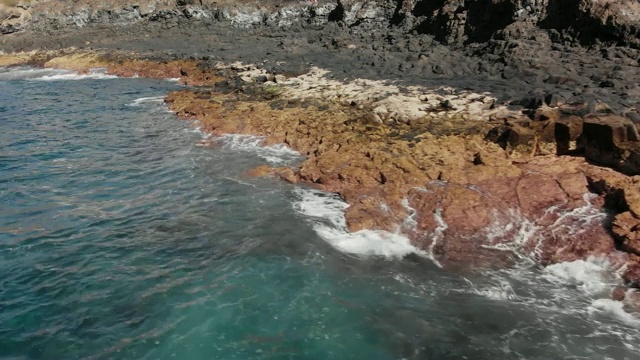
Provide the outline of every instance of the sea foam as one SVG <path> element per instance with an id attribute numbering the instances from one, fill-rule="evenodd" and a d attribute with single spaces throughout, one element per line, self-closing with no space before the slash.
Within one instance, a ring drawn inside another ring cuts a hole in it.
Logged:
<path id="1" fill-rule="evenodd" d="M 156 96 L 152 97 L 144 97 L 136 99 L 131 103 L 128 104 L 128 106 L 140 106 L 144 104 L 153 103 L 160 103 L 164 102 L 164 96 Z"/>
<path id="2" fill-rule="evenodd" d="M 636 314 L 630 313 L 625 310 L 623 302 L 603 298 L 593 301 L 592 303 L 588 308 L 588 313 L 592 316 L 604 315 L 612 317 L 626 324 L 640 329 L 640 317 Z"/>
<path id="3" fill-rule="evenodd" d="M 91 79 L 95 80 L 108 79 L 114 79 L 119 78 L 115 75 L 106 74 L 105 69 L 91 69 L 88 73 L 80 74 L 76 72 L 66 71 L 49 75 L 45 75 L 37 77 L 30 79 L 36 81 L 67 81 L 82 80 Z"/>
<path id="4" fill-rule="evenodd" d="M 412 253 L 416 253 L 424 256 L 428 255 L 423 251 L 418 249 L 412 245 L 410 239 L 401 234 L 378 230 L 363 230 L 352 232 L 348 231 L 344 212 L 349 205 L 336 195 L 317 190 L 297 188 L 294 192 L 298 198 L 293 207 L 300 213 L 310 217 L 315 232 L 325 241 L 340 251 L 359 256 L 380 256 L 390 258 L 399 258 Z"/>
<path id="5" fill-rule="evenodd" d="M 69 71 L 56 69 L 45 69 L 25 67 L 13 67 L 11 68 L 4 68 L 0 69 L 0 81 L 19 80 L 24 80 L 37 79 L 46 76 L 53 76 L 71 73 Z"/>
<path id="6" fill-rule="evenodd" d="M 263 146 L 264 137 L 236 134 L 227 134 L 217 138 L 222 142 L 225 147 L 237 151 L 254 153 L 271 164 L 276 165 L 285 165 L 300 159 L 300 154 L 284 144 L 278 144 Z"/>
<path id="7" fill-rule="evenodd" d="M 611 265 L 604 259 L 595 257 L 591 257 L 585 260 L 578 260 L 570 262 L 563 262 L 547 266 L 543 271 L 543 278 L 553 283 L 560 285 L 570 285 L 590 294 L 596 294 L 604 292 L 611 288 L 611 286 L 618 283 L 611 274 Z"/>

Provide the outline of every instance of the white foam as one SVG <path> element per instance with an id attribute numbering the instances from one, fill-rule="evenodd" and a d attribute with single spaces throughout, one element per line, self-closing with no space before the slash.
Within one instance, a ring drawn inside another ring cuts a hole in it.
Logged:
<path id="1" fill-rule="evenodd" d="M 136 99 L 131 103 L 127 105 L 129 106 L 140 106 L 147 103 L 163 103 L 165 97 L 163 96 L 157 96 L 153 97 L 144 97 Z"/>
<path id="2" fill-rule="evenodd" d="M 486 236 L 488 243 L 481 246 L 485 248 L 502 251 L 508 251 L 521 258 L 535 254 L 523 254 L 522 250 L 529 242 L 538 240 L 537 234 L 540 229 L 536 224 L 522 216 L 518 210 L 510 209 L 505 216 L 500 216 L 495 210 L 493 214 L 494 221 L 486 228 Z M 508 242 L 499 242 L 507 236 L 511 236 L 512 240 Z"/>
<path id="3" fill-rule="evenodd" d="M 476 288 L 471 282 L 467 280 L 471 284 L 472 288 L 472 292 L 476 294 L 491 300 L 502 301 L 511 300 L 515 300 L 517 297 L 510 283 L 505 279 L 498 279 L 496 284 L 492 286 L 481 288 Z"/>
<path id="4" fill-rule="evenodd" d="M 71 72 L 65 70 L 51 69 L 45 69 L 25 67 L 15 67 L 11 68 L 4 68 L 0 69 L 0 81 L 19 80 L 23 80 L 40 78 L 44 76 L 52 76 L 64 74 L 71 73 Z"/>
<path id="5" fill-rule="evenodd" d="M 549 281 L 557 284 L 561 286 L 569 284 L 575 286 L 580 289 L 589 294 L 596 294 L 608 291 L 612 285 L 619 283 L 614 281 L 610 265 L 605 259 L 593 257 L 584 260 L 578 260 L 570 262 L 564 262 L 547 266 L 543 271 L 543 277 Z"/>
<path id="6" fill-rule="evenodd" d="M 444 240 L 444 232 L 447 230 L 448 226 L 444 220 L 442 216 L 442 209 L 437 208 L 433 215 L 436 222 L 437 226 L 432 236 L 432 241 L 429 247 L 427 252 L 428 256 L 437 266 L 442 267 L 442 265 L 437 260 L 435 256 L 434 249 L 438 242 Z"/>
<path id="7" fill-rule="evenodd" d="M 192 127 L 187 129 L 184 129 L 185 132 L 188 132 L 196 134 L 201 136 L 202 140 L 204 141 L 208 140 L 212 138 L 212 134 L 204 132 L 198 121 L 194 121 L 191 125 L 192 125 Z"/>
<path id="8" fill-rule="evenodd" d="M 399 258 L 409 254 L 414 253 L 426 256 L 425 252 L 414 247 L 409 238 L 401 234 L 377 230 L 362 230 L 355 232 L 349 232 L 344 214 L 348 204 L 335 195 L 316 190 L 299 188 L 294 191 L 299 199 L 294 205 L 295 209 L 301 213 L 312 218 L 314 231 L 324 240 L 335 248 L 343 252 L 360 256 L 380 256 L 390 258 Z"/>
<path id="9" fill-rule="evenodd" d="M 249 135 L 231 134 L 220 136 L 220 140 L 224 143 L 225 147 L 238 151 L 249 152 L 256 154 L 268 162 L 275 165 L 283 165 L 300 159 L 300 154 L 284 144 L 279 144 L 263 146 L 264 137 L 253 136 Z"/>
<path id="10" fill-rule="evenodd" d="M 596 299 L 588 308 L 588 313 L 592 316 L 599 314 L 602 314 L 613 317 L 622 322 L 633 327 L 640 328 L 640 318 L 638 315 L 627 312 L 624 308 L 624 304 L 622 302 L 609 299 Z"/>
<path id="11" fill-rule="evenodd" d="M 105 69 L 92 69 L 87 73 L 81 74 L 74 72 L 68 72 L 57 74 L 50 75 L 46 75 L 39 77 L 31 79 L 29 80 L 42 81 L 70 81 L 90 79 L 115 79 L 119 77 L 112 75 L 106 74 Z"/>
<path id="12" fill-rule="evenodd" d="M 606 213 L 592 204 L 591 200 L 597 197 L 597 194 L 587 193 L 583 194 L 584 205 L 580 207 L 559 214 L 558 218 L 550 227 L 553 235 L 560 230 L 567 231 L 569 235 L 575 235 L 584 232 L 588 227 L 588 226 L 606 219 Z M 558 207 L 552 207 L 547 213 L 558 213 Z M 571 226 L 567 226 L 567 222 L 571 224 Z"/>
<path id="13" fill-rule="evenodd" d="M 416 232 L 417 228 L 417 223 L 416 219 L 417 215 L 417 211 L 411 207 L 407 198 L 404 198 L 400 204 L 407 210 L 408 215 L 401 226 L 401 230 L 413 232 Z M 384 205 L 383 211 L 390 212 L 389 208 L 386 204 L 382 204 L 381 207 Z"/>

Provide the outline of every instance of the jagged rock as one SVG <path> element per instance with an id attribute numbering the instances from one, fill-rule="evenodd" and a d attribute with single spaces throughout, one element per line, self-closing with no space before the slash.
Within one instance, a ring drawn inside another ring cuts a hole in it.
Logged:
<path id="1" fill-rule="evenodd" d="M 513 124 L 508 131 L 508 136 L 507 140 L 508 144 L 507 150 L 511 153 L 526 157 L 530 157 L 534 155 L 536 150 L 537 140 L 536 132 L 533 130 L 520 125 Z"/>
<path id="2" fill-rule="evenodd" d="M 409 203 L 416 211 L 417 226 L 415 230 L 416 241 L 421 247 L 433 250 L 435 258 L 442 264 L 463 263 L 485 266 L 496 265 L 500 266 L 514 260 L 514 254 L 510 249 L 529 253 L 543 263 L 574 260 L 583 256 L 599 254 L 608 254 L 615 251 L 613 242 L 602 225 L 603 215 L 598 215 L 596 202 L 588 205 L 583 198 L 587 188 L 586 177 L 575 168 L 576 163 L 560 161 L 550 162 L 539 161 L 525 166 L 526 173 L 508 175 L 498 174 L 487 180 L 474 180 L 468 185 L 437 182 L 431 182 L 423 189 L 414 189 L 409 194 Z M 583 215 L 570 215 L 572 210 L 582 206 L 592 206 L 593 219 L 584 221 Z"/>
<path id="3" fill-rule="evenodd" d="M 616 216 L 613 225 L 613 232 L 620 240 L 620 245 L 622 249 L 628 252 L 640 255 L 640 219 L 636 218 L 631 212 L 627 211 Z"/>
<path id="4" fill-rule="evenodd" d="M 583 125 L 584 121 L 581 117 L 573 115 L 567 115 L 569 116 L 564 116 L 554 119 L 555 128 L 554 129 L 554 135 L 556 143 L 557 153 L 559 155 L 564 155 L 568 154 L 573 150 L 580 150 L 575 147 L 575 143 L 583 131 Z"/>
<path id="5" fill-rule="evenodd" d="M 579 139 L 580 147 L 584 149 L 587 158 L 596 162 L 619 169 L 624 172 L 630 174 L 640 174 L 640 144 L 637 127 L 629 120 L 620 116 L 610 115 L 603 116 L 599 115 L 588 115 L 584 120 L 583 131 Z"/>
<path id="6" fill-rule="evenodd" d="M 596 39 L 611 40 L 637 46 L 639 42 L 640 20 L 640 4 L 634 0 L 576 0 L 572 1 L 560 0 L 535 0 L 531 1 L 513 0 L 443 0 L 438 2 L 427 0 L 417 1 L 403 2 L 403 7 L 413 6 L 412 14 L 419 19 L 418 31 L 435 35 L 437 39 L 449 44 L 460 44 L 470 42 L 483 42 L 492 38 L 530 39 L 540 32 L 530 30 L 533 26 L 554 31 L 570 30 L 580 35 L 580 41 L 592 41 Z"/>
<path id="7" fill-rule="evenodd" d="M 409 236 L 416 245 L 432 253 L 435 260 L 445 266 L 500 266 L 514 262 L 517 253 L 526 253 L 544 263 L 582 259 L 588 256 L 613 256 L 612 261 L 623 262 L 625 257 L 616 255 L 615 243 L 605 226 L 604 197 L 590 196 L 585 174 L 592 166 L 580 159 L 554 156 L 537 157 L 521 163 L 513 163 L 499 147 L 485 142 L 478 136 L 436 136 L 426 133 L 411 137 L 406 134 L 412 128 L 400 125 L 373 124 L 363 120 L 362 110 L 349 106 L 326 105 L 324 112 L 318 112 L 316 106 L 304 108 L 299 106 L 273 107 L 236 93 L 221 94 L 211 93 L 205 98 L 190 91 L 180 91 L 169 96 L 170 107 L 182 115 L 200 119 L 205 130 L 217 134 L 231 133 L 268 134 L 267 143 L 284 142 L 307 157 L 295 175 L 297 180 L 341 195 L 350 205 L 345 214 L 348 227 L 351 231 L 370 229 L 401 231 Z M 273 170 L 269 168 L 255 171 L 273 175 Z M 409 216 L 416 222 L 413 226 L 404 222 Z"/>

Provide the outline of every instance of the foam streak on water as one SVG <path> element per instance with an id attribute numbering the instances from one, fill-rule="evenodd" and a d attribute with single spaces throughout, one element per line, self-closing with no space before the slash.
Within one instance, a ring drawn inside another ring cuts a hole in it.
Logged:
<path id="1" fill-rule="evenodd" d="M 164 102 L 164 96 L 154 96 L 152 97 L 142 97 L 134 100 L 132 103 L 128 104 L 130 106 L 139 106 L 150 103 L 160 103 Z"/>
<path id="2" fill-rule="evenodd" d="M 105 70 L 101 69 L 93 69 L 86 73 L 76 73 L 72 72 L 68 73 L 63 73 L 50 75 L 46 75 L 39 77 L 30 79 L 36 81 L 58 81 L 81 80 L 85 80 L 89 79 L 94 80 L 101 80 L 114 79 L 119 78 L 115 75 L 106 74 Z"/>
<path id="3" fill-rule="evenodd" d="M 263 146 L 264 138 L 250 135 L 232 134 L 228 134 L 222 136 L 219 138 L 227 148 L 240 152 L 247 152 L 256 154 L 271 164 L 276 165 L 286 165 L 300 160 L 300 154 L 284 144 L 278 144 Z"/>
<path id="4" fill-rule="evenodd" d="M 35 79 L 40 78 L 44 76 L 52 76 L 66 74 L 72 73 L 66 70 L 52 69 L 40 69 L 25 67 L 15 67 L 13 68 L 0 68 L 0 81 L 17 80 Z"/>

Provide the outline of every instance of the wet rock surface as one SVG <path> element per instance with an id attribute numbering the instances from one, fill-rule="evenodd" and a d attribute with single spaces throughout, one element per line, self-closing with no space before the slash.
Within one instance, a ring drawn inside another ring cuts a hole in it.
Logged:
<path id="1" fill-rule="evenodd" d="M 274 175 L 294 183 L 305 183 L 323 190 L 337 193 L 351 205 L 346 211 L 346 221 L 350 230 L 377 229 L 405 233 L 438 264 L 448 267 L 492 267 L 512 264 L 524 255 L 545 264 L 604 256 L 615 269 L 627 269 L 623 276 L 629 285 L 638 281 L 633 265 L 636 260 L 633 250 L 637 233 L 636 215 L 630 210 L 634 205 L 640 179 L 589 163 L 581 156 L 534 155 L 513 154 L 481 136 L 490 123 L 450 135 L 421 117 L 392 121 L 379 121 L 371 115 L 377 108 L 353 106 L 349 101 L 342 103 L 329 102 L 314 91 L 312 73 L 285 81 L 297 86 L 296 95 L 317 95 L 302 97 L 290 96 L 284 84 L 278 91 L 274 83 L 255 85 L 246 71 L 238 73 L 248 85 L 237 92 L 224 88 L 217 90 L 182 91 L 170 94 L 166 102 L 181 116 L 199 119 L 204 130 L 217 135 L 236 133 L 266 136 L 264 144 L 285 143 L 306 157 L 300 168 L 290 169 L 262 167 L 251 173 L 256 176 Z M 440 117 L 454 123 L 451 127 L 461 129 L 467 120 L 446 114 Z M 306 93 L 298 83 L 306 80 L 309 88 Z"/>

